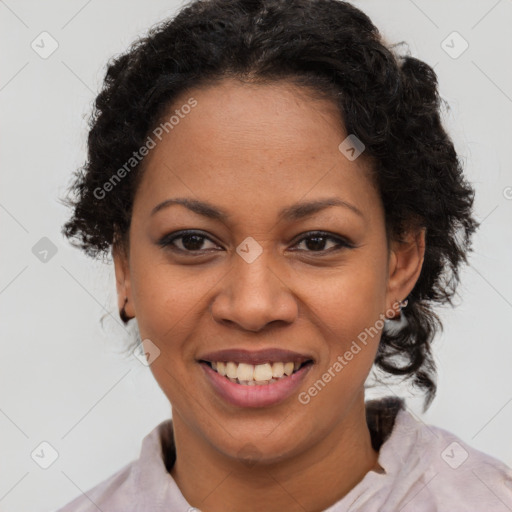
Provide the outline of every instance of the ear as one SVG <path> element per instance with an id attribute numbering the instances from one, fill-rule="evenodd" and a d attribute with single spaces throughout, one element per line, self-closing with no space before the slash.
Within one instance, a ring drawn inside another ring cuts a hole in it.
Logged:
<path id="1" fill-rule="evenodd" d="M 419 228 L 415 230 L 408 231 L 401 241 L 396 240 L 391 243 L 390 254 L 388 269 L 388 282 L 386 298 L 387 308 L 397 310 L 396 303 L 405 299 L 413 289 L 420 275 L 424 259 L 425 251 L 425 244 L 426 228 Z"/>
<path id="2" fill-rule="evenodd" d="M 124 306 L 126 314 L 130 317 L 135 317 L 134 305 L 131 288 L 130 276 L 129 259 L 125 249 L 122 245 L 114 245 L 112 249 L 112 255 L 114 263 L 115 274 L 118 299 L 118 309 L 120 312 Z M 128 300 L 125 306 L 126 297 Z"/>

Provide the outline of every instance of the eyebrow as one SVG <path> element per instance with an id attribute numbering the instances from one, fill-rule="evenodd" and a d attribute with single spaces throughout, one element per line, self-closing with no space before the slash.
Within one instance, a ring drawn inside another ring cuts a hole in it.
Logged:
<path id="1" fill-rule="evenodd" d="M 285 208 L 279 213 L 278 217 L 280 221 L 295 221 L 316 213 L 328 207 L 339 206 L 349 209 L 364 219 L 362 211 L 352 204 L 335 197 L 330 198 L 319 199 L 306 202 L 297 203 Z M 165 208 L 176 204 L 181 205 L 198 214 L 212 219 L 225 222 L 233 216 L 228 212 L 205 201 L 201 201 L 190 198 L 172 198 L 164 201 L 155 206 L 151 212 L 150 216 Z"/>

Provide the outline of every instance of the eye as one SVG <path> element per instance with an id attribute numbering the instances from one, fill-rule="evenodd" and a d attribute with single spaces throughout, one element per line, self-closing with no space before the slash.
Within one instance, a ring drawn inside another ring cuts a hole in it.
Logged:
<path id="1" fill-rule="evenodd" d="M 355 246 L 348 241 L 340 237 L 324 232 L 311 232 L 301 238 L 296 245 L 304 244 L 306 248 L 306 252 L 313 252 L 328 253 L 339 250 L 343 248 L 352 248 Z M 327 250 L 324 249 L 328 241 L 335 242 L 335 245 Z M 298 249 L 302 251 L 304 249 Z"/>
<path id="2" fill-rule="evenodd" d="M 158 241 L 158 245 L 162 247 L 167 247 L 177 252 L 200 255 L 204 251 L 210 250 L 204 247 L 205 241 L 209 241 L 215 246 L 213 249 L 220 247 L 213 242 L 210 238 L 198 231 L 191 230 L 187 230 L 169 234 Z M 355 246 L 346 239 L 323 232 L 309 232 L 300 239 L 295 245 L 305 244 L 305 249 L 290 249 L 308 252 L 324 253 L 328 253 L 339 250 L 343 248 L 352 248 Z M 330 247 L 326 251 L 325 247 L 328 242 L 334 242 L 334 247 Z"/>
<path id="3" fill-rule="evenodd" d="M 197 231 L 187 230 L 189 231 L 182 231 L 164 236 L 158 243 L 161 247 L 168 247 L 176 251 L 190 253 L 197 252 L 199 253 L 209 248 L 203 248 L 204 241 L 208 240 L 213 243 L 211 239 Z M 216 247 L 219 247 L 215 244 Z"/>

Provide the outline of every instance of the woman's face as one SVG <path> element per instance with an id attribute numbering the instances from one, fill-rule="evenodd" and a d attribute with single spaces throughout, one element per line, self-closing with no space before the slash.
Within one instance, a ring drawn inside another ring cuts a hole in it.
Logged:
<path id="1" fill-rule="evenodd" d="M 118 252 L 114 255 L 120 306 L 128 296 L 127 315 L 136 316 L 142 340 L 150 340 L 160 351 L 150 366 L 155 378 L 172 404 L 173 418 L 205 443 L 226 455 L 270 461 L 301 452 L 348 422 L 356 409 L 359 415 L 364 397 L 364 383 L 375 357 L 385 315 L 412 290 L 421 269 L 423 253 L 414 240 L 407 250 L 386 244 L 383 204 L 369 177 L 365 155 L 350 160 L 338 147 L 347 135 L 334 104 L 313 98 L 291 84 L 257 85 L 225 80 L 214 86 L 195 90 L 176 101 L 168 115 L 179 115 L 167 127 L 145 159 L 146 168 L 134 200 L 128 259 Z M 229 362 L 225 369 L 247 382 L 239 384 L 213 370 L 208 363 Z M 297 372 L 267 384 L 271 371 L 277 377 L 292 363 L 305 363 Z M 193 210 L 178 203 L 157 207 L 170 199 L 209 204 Z M 169 240 L 179 230 L 193 230 L 195 235 Z M 315 208 L 307 204 L 329 200 L 336 204 Z"/>

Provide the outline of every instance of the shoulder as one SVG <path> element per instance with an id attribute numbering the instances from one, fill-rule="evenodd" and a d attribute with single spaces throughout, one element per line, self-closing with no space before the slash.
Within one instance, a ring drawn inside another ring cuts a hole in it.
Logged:
<path id="1" fill-rule="evenodd" d="M 149 496 L 168 486 L 169 475 L 166 469 L 162 453 L 162 443 L 172 425 L 171 420 L 166 420 L 157 426 L 143 439 L 139 458 L 127 464 L 107 479 L 81 494 L 56 512 L 96 512 L 100 510 L 112 512 L 125 512 L 129 510 L 144 510 Z"/>
<path id="2" fill-rule="evenodd" d="M 130 496 L 134 493 L 133 478 L 133 470 L 136 462 L 132 461 L 108 478 L 99 484 L 78 496 L 69 503 L 55 512 L 97 512 L 98 510 L 122 510 L 122 508 L 106 508 L 115 505 L 119 507 L 124 506 L 122 500 L 126 500 L 124 504 L 126 505 L 130 503 Z M 128 510 L 127 506 L 124 510 Z"/>
<path id="3" fill-rule="evenodd" d="M 390 493 L 390 501 L 396 504 L 398 499 L 402 505 L 398 508 L 403 512 L 412 511 L 416 512 L 436 510 L 446 510 L 461 512 L 480 510 L 507 511 L 512 510 L 512 470 L 501 461 L 474 448 L 453 434 L 441 428 L 425 424 L 421 420 L 405 410 L 400 410 L 397 416 L 393 431 L 387 442 L 382 447 L 382 458 L 396 478 L 395 492 Z"/>

